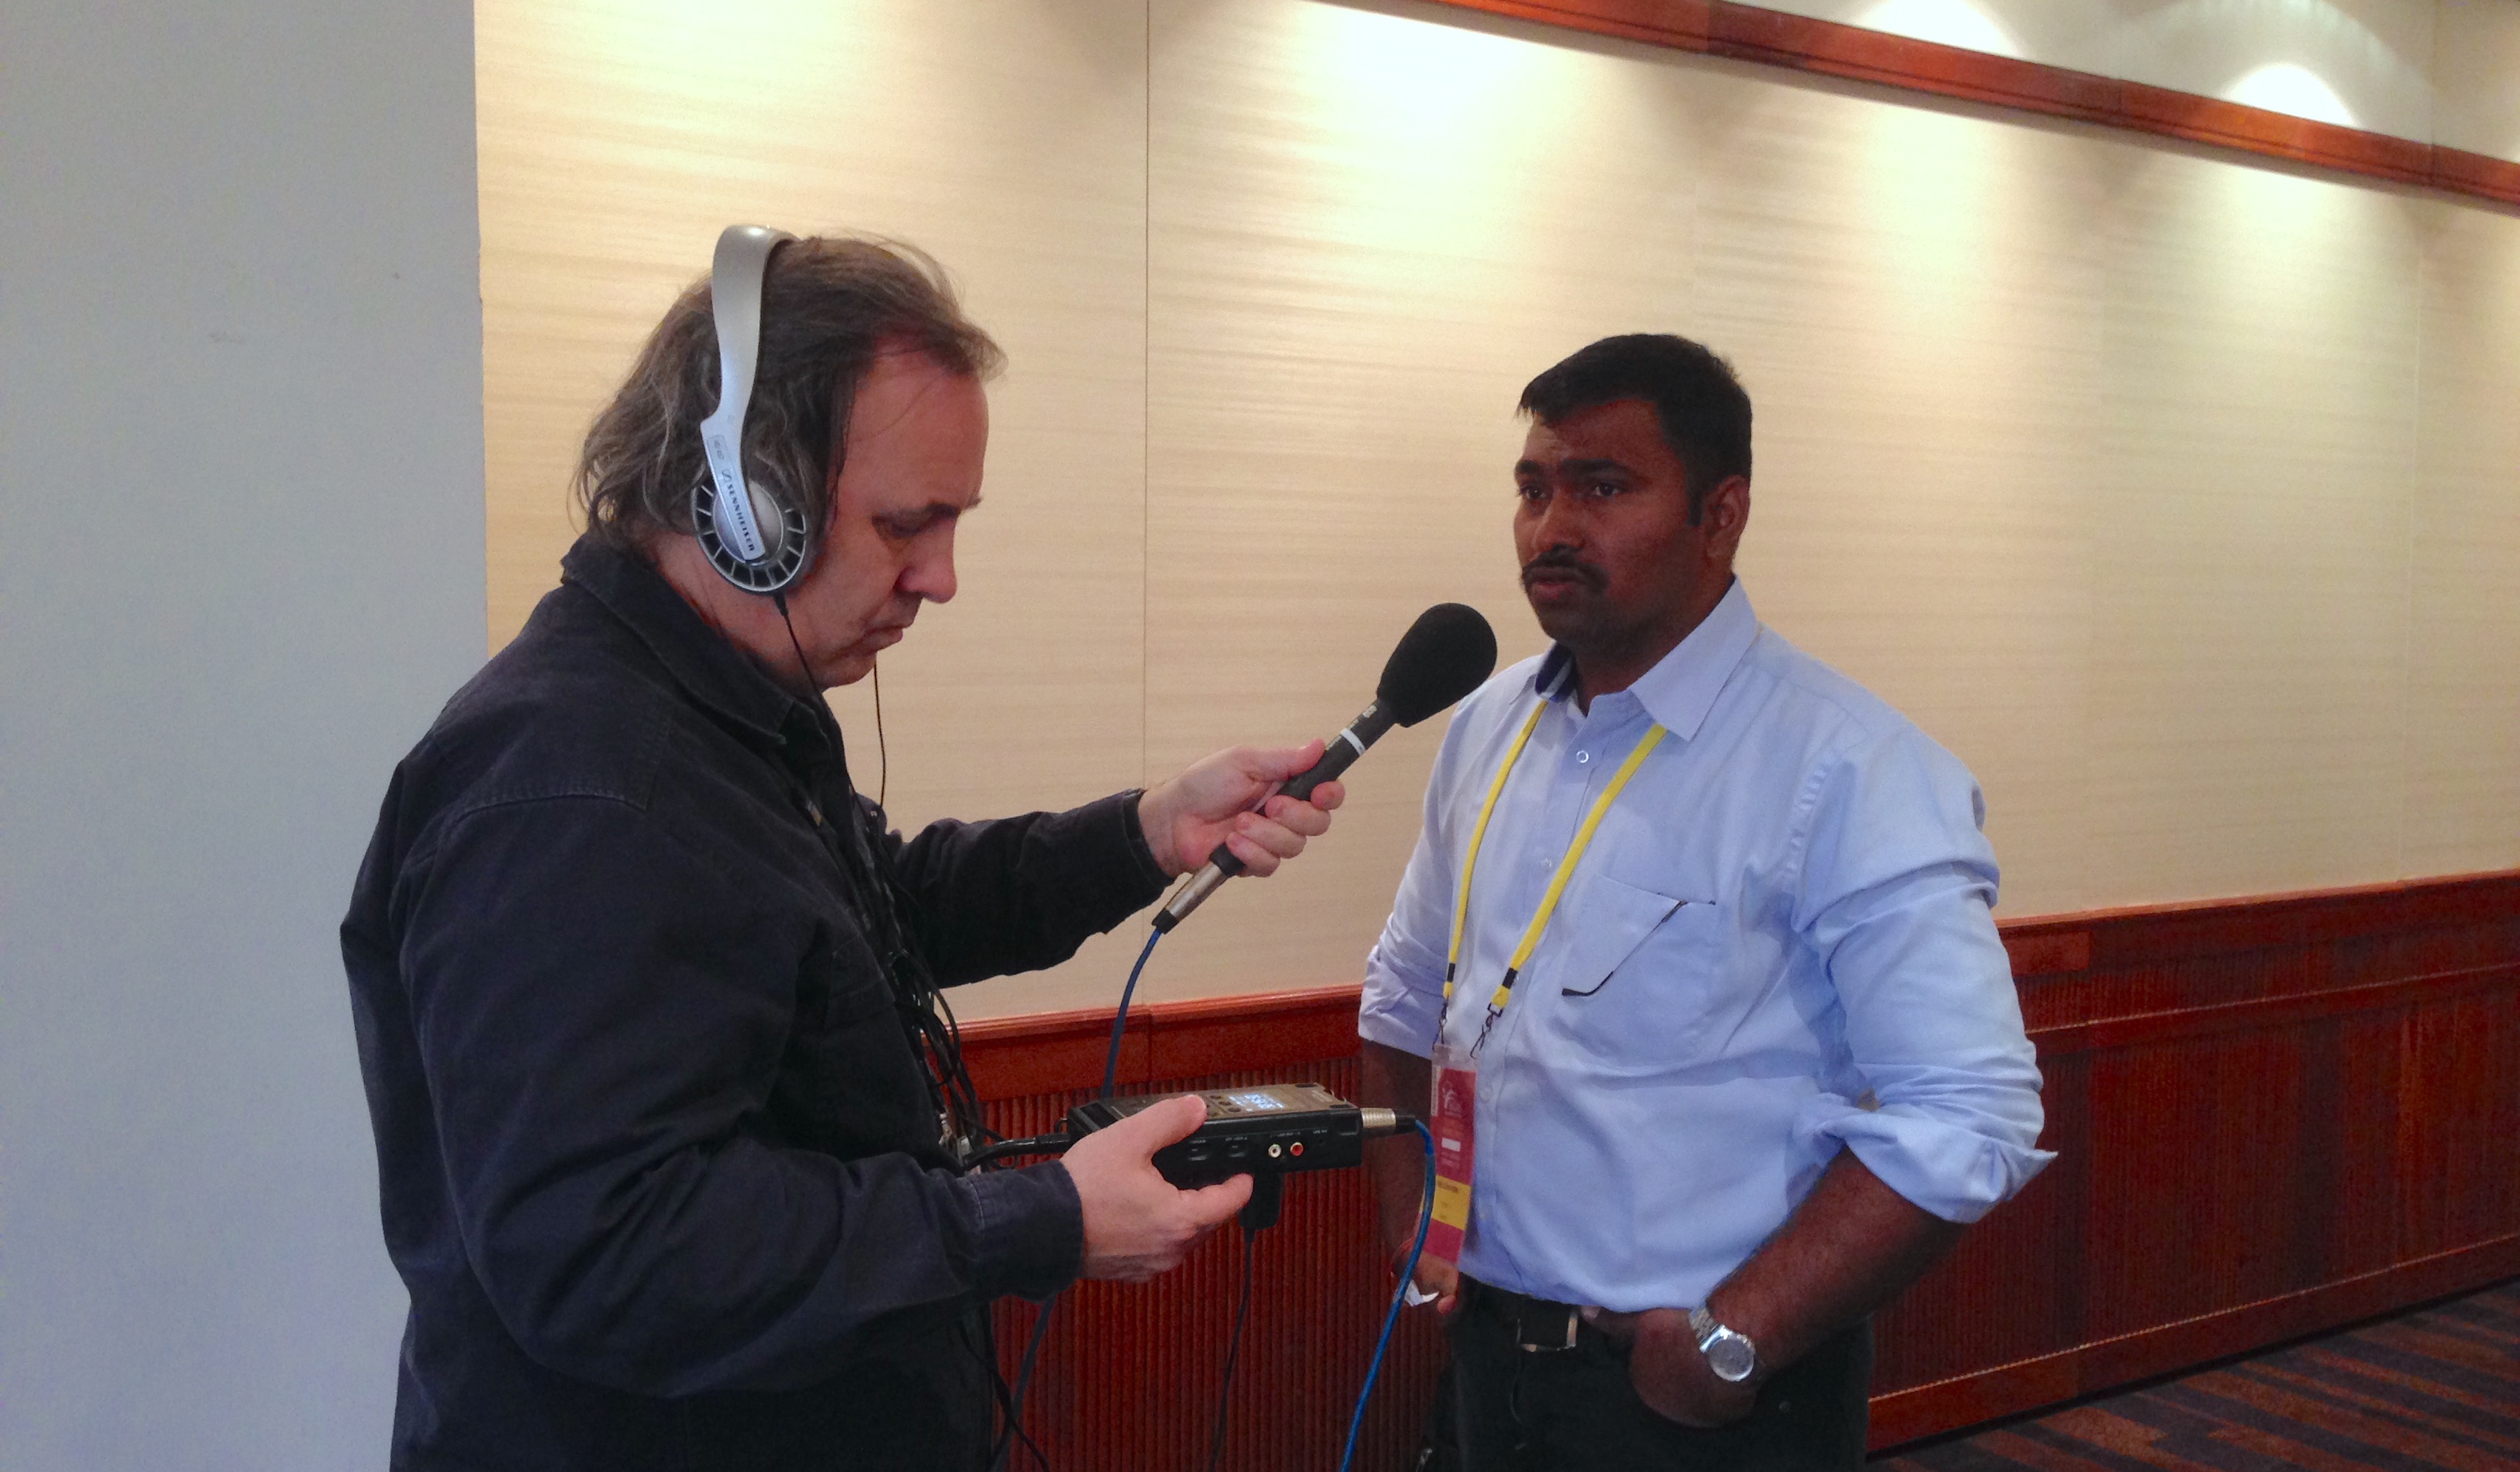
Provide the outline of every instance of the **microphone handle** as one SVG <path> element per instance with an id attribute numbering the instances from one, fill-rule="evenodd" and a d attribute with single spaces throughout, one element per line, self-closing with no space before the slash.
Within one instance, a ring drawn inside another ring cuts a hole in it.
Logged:
<path id="1" fill-rule="evenodd" d="M 1339 777 L 1373 743 L 1397 722 L 1377 699 L 1336 736 L 1326 742 L 1324 755 L 1310 767 L 1280 785 L 1272 796 L 1282 794 L 1305 801 L 1321 783 Z M 1168 933 L 1228 879 L 1245 872 L 1245 864 L 1222 842 L 1213 850 L 1205 866 L 1158 913 L 1153 923 L 1158 932 Z"/>
<path id="2" fill-rule="evenodd" d="M 1326 742 L 1324 755 L 1313 765 L 1281 785 L 1277 793 L 1307 801 L 1319 784 L 1338 777 L 1397 722 L 1376 700 L 1362 713 L 1343 730 Z"/>

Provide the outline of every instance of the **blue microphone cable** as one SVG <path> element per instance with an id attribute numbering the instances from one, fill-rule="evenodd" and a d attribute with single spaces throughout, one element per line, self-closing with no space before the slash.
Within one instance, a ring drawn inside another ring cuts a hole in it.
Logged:
<path id="1" fill-rule="evenodd" d="M 1106 1055 L 1106 1065 L 1099 1097 L 1110 1098 L 1115 1090 L 1117 1066 L 1127 1019 L 1134 992 L 1147 962 L 1164 933 L 1158 929 L 1150 929 L 1147 942 L 1129 975 L 1112 1028 Z"/>
<path id="2" fill-rule="evenodd" d="M 1411 1120 L 1424 1146 L 1424 1186 L 1417 1234 L 1395 1289 L 1353 1415 L 1339 1468 L 1343 1472 L 1351 1469 L 1363 1419 L 1395 1325 L 1423 1248 L 1430 1220 L 1435 1188 L 1435 1147 L 1428 1125 L 1421 1119 Z"/>

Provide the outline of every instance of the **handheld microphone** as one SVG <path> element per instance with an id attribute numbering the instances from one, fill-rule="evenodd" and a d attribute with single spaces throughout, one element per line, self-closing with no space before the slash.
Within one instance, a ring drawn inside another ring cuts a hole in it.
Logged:
<path id="1" fill-rule="evenodd" d="M 1477 611 L 1463 604 L 1444 603 L 1425 610 L 1403 636 L 1384 667 L 1372 704 L 1327 744 L 1319 761 L 1279 787 L 1279 793 L 1306 800 L 1320 783 L 1336 778 L 1392 726 L 1412 726 L 1468 695 L 1494 671 L 1498 646 L 1491 626 Z M 1167 934 L 1230 878 L 1244 871 L 1243 862 L 1220 843 L 1201 871 L 1180 889 L 1153 920 L 1154 931 Z"/>

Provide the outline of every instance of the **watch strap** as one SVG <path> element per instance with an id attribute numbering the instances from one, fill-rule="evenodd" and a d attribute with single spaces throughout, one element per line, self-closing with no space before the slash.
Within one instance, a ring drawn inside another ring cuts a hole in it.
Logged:
<path id="1" fill-rule="evenodd" d="M 1702 1354 L 1707 1348 L 1717 1330 L 1723 1327 L 1704 1306 L 1689 1309 L 1688 1320 L 1693 1341 Z"/>
<path id="2" fill-rule="evenodd" d="M 1700 1306 L 1689 1311 L 1688 1321 L 1692 1336 L 1713 1372 L 1720 1378 L 1732 1383 L 1741 1383 L 1757 1372 L 1757 1356 L 1755 1344 L 1749 1337 L 1718 1321 L 1706 1307 Z"/>

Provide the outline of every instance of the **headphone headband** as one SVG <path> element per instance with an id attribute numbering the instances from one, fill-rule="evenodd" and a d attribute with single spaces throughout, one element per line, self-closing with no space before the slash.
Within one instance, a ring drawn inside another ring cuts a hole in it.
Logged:
<path id="1" fill-rule="evenodd" d="M 748 485 L 743 472 L 742 435 L 757 367 L 764 281 L 771 253 L 793 236 L 762 226 L 733 225 L 721 233 L 714 252 L 711 284 L 713 317 L 720 358 L 720 397 L 717 407 L 698 427 L 711 483 L 695 491 L 695 528 L 711 562 L 731 582 L 749 591 L 767 593 L 782 589 L 802 572 L 804 545 L 802 513 Z"/>

